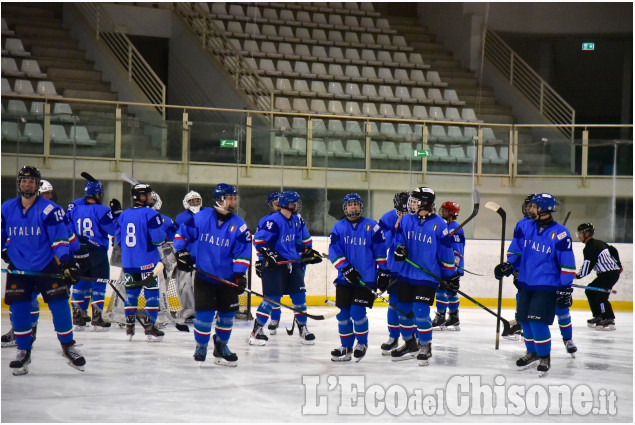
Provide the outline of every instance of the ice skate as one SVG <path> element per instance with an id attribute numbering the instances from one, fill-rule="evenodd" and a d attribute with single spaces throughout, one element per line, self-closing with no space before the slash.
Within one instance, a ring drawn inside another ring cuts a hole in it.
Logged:
<path id="1" fill-rule="evenodd" d="M 539 360 L 539 358 L 536 353 L 526 352 L 527 353 L 516 361 L 516 365 L 521 368 L 523 368 L 520 370 L 523 370 L 532 363 Z"/>
<path id="2" fill-rule="evenodd" d="M 12 347 L 17 345 L 15 338 L 13 327 L 8 332 L 0 337 L 0 342 L 2 347 Z"/>
<path id="3" fill-rule="evenodd" d="M 277 329 L 279 326 L 279 321 L 277 320 L 271 320 L 268 326 L 268 328 L 270 335 L 276 335 L 277 331 Z"/>
<path id="4" fill-rule="evenodd" d="M 539 373 L 539 377 L 543 377 L 543 376 L 547 375 L 548 372 L 550 368 L 550 355 L 548 355 L 543 357 L 539 357 L 540 362 L 537 368 L 537 370 Z"/>
<path id="5" fill-rule="evenodd" d="M 417 339 L 413 334 L 413 337 L 405 341 L 405 343 L 400 347 L 396 349 L 391 352 L 392 361 L 400 361 L 414 358 L 417 354 L 419 349 Z"/>
<path id="6" fill-rule="evenodd" d="M 615 331 L 616 329 L 614 319 L 604 319 L 602 320 L 596 324 L 595 329 L 599 331 Z"/>
<path id="7" fill-rule="evenodd" d="M 301 343 L 307 345 L 313 345 L 315 342 L 315 335 L 309 331 L 306 324 L 302 325 L 301 326 L 298 322 L 298 328 L 299 332 L 300 340 Z"/>
<path id="8" fill-rule="evenodd" d="M 391 355 L 391 351 L 397 348 L 398 346 L 399 338 L 394 338 L 390 337 L 387 342 L 383 343 L 380 348 L 381 348 L 383 357 L 384 356 L 389 356 Z"/>
<path id="9" fill-rule="evenodd" d="M 603 320 L 602 319 L 601 316 L 597 316 L 587 320 L 587 326 L 591 328 L 595 328 L 598 323 Z"/>
<path id="10" fill-rule="evenodd" d="M 130 342 L 135 334 L 135 315 L 128 315 L 130 316 L 126 316 L 126 334 L 129 338 Z"/>
<path id="11" fill-rule="evenodd" d="M 418 364 L 420 366 L 425 366 L 429 365 L 429 360 L 431 356 L 431 342 L 429 342 L 421 346 L 419 352 L 417 356 Z"/>
<path id="12" fill-rule="evenodd" d="M 198 362 L 205 362 L 207 353 L 207 346 L 198 344 L 196 346 L 195 352 L 193 356 L 194 360 Z"/>
<path id="13" fill-rule="evenodd" d="M 215 364 L 225 366 L 232 367 L 236 367 L 238 358 L 236 354 L 231 352 L 226 344 L 221 342 L 216 342 L 216 335 L 214 335 L 214 352 L 213 350 L 214 362 Z"/>
<path id="14" fill-rule="evenodd" d="M 335 349 L 331 351 L 331 360 L 335 362 L 337 362 L 350 361 L 353 352 L 353 348 L 351 347 L 341 347 Z"/>
<path id="15" fill-rule="evenodd" d="M 32 327 L 32 347 L 36 340 L 37 328 L 37 324 Z"/>
<path id="16" fill-rule="evenodd" d="M 86 313 L 84 314 L 82 309 L 78 307 L 72 306 L 72 319 L 75 331 L 83 331 L 89 325 L 85 318 Z"/>
<path id="17" fill-rule="evenodd" d="M 255 319 L 253 329 L 251 334 L 249 338 L 249 345 L 263 346 L 268 342 L 268 338 L 263 331 L 263 327 L 259 325 Z"/>
<path id="18" fill-rule="evenodd" d="M 146 317 L 143 322 L 143 325 L 147 341 L 152 342 L 161 342 L 163 339 L 164 333 L 157 328 L 155 323 L 150 322 L 149 318 Z"/>
<path id="19" fill-rule="evenodd" d="M 108 331 L 111 326 L 111 323 L 104 321 L 102 315 L 102 311 L 97 308 L 93 306 L 92 311 L 93 319 L 91 320 L 92 330 L 96 332 L 103 332 Z"/>
<path id="20" fill-rule="evenodd" d="M 435 317 L 432 322 L 432 326 L 433 330 L 445 330 L 445 325 L 446 321 L 445 316 L 445 312 L 441 313 L 437 311 L 436 313 L 435 311 Z"/>
<path id="21" fill-rule="evenodd" d="M 458 311 L 454 312 L 455 313 L 450 312 L 448 320 L 445 323 L 445 329 L 450 330 L 460 331 L 460 323 L 458 313 Z"/>
<path id="22" fill-rule="evenodd" d="M 13 369 L 13 375 L 23 375 L 28 373 L 28 366 L 31 362 L 31 358 L 30 356 L 31 350 L 24 350 L 18 349 L 16 359 L 10 362 L 10 368 Z"/>
<path id="23" fill-rule="evenodd" d="M 84 371 L 84 366 L 86 363 L 85 359 L 78 350 L 75 346 L 75 342 L 74 340 L 71 342 L 62 344 L 62 354 L 66 359 L 68 365 L 78 370 Z"/>
<path id="24" fill-rule="evenodd" d="M 367 344 L 357 344 L 354 349 L 353 353 L 353 357 L 354 357 L 356 362 L 358 362 L 362 360 L 362 359 L 365 355 L 368 347 Z"/>
<path id="25" fill-rule="evenodd" d="M 577 347 L 572 340 L 573 339 L 569 339 L 567 340 L 563 339 L 564 344 L 568 353 L 574 358 L 575 358 L 575 354 L 577 351 Z"/>

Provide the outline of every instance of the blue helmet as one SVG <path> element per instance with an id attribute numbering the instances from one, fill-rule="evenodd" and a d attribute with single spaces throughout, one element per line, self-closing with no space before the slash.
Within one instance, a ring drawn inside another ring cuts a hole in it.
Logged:
<path id="1" fill-rule="evenodd" d="M 102 181 L 99 180 L 95 181 L 88 181 L 84 187 L 83 192 L 84 197 L 94 198 L 98 194 L 101 196 L 103 193 L 103 186 Z"/>
<path id="2" fill-rule="evenodd" d="M 297 192 L 293 191 L 282 191 L 278 198 L 278 203 L 280 207 L 289 210 L 294 214 L 296 214 L 300 211 L 301 207 L 301 203 L 300 196 Z M 293 204 L 293 206 L 289 207 L 290 204 Z"/>
<path id="3" fill-rule="evenodd" d="M 361 216 L 363 208 L 363 201 L 361 197 L 356 193 L 348 193 L 343 199 L 342 205 L 344 212 L 345 216 L 349 219 L 355 219 Z M 359 209 L 349 212 L 347 208 L 348 204 L 358 205 Z"/>
<path id="4" fill-rule="evenodd" d="M 267 204 L 271 210 L 271 211 L 275 212 L 276 211 L 274 208 L 273 202 L 278 200 L 278 198 L 280 194 L 279 192 L 273 192 L 269 193 L 266 199 Z"/>
<path id="5" fill-rule="evenodd" d="M 538 207 L 538 211 L 543 213 L 547 212 L 551 213 L 556 211 L 556 208 L 558 204 L 555 197 L 548 193 L 541 193 L 533 196 L 530 202 Z"/>
<path id="6" fill-rule="evenodd" d="M 236 209 L 236 205 L 230 206 L 225 205 L 226 196 L 232 196 L 238 197 L 238 192 L 235 186 L 223 183 L 220 183 L 215 187 L 213 195 L 214 197 L 215 207 L 225 212 L 230 213 L 234 213 Z"/>

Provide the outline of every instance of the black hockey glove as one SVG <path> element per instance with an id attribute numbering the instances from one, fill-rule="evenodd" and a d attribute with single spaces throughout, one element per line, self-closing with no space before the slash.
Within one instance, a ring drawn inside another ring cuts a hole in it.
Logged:
<path id="1" fill-rule="evenodd" d="M 59 267 L 65 283 L 68 285 L 73 285 L 79 281 L 79 267 L 74 260 L 70 260 L 60 264 Z"/>
<path id="2" fill-rule="evenodd" d="M 354 285 L 360 285 L 361 283 L 361 276 L 357 270 L 351 265 L 349 264 L 341 270 L 344 277 L 349 284 Z"/>
<path id="3" fill-rule="evenodd" d="M 264 247 L 266 248 L 263 248 L 259 251 L 262 256 L 263 261 L 265 262 L 265 266 L 268 268 L 272 268 L 276 266 L 280 258 L 280 255 L 274 250 Z"/>
<path id="4" fill-rule="evenodd" d="M 396 261 L 401 262 L 405 262 L 408 255 L 408 250 L 406 246 L 404 245 L 400 245 L 395 248 L 394 255 L 395 262 Z"/>
<path id="5" fill-rule="evenodd" d="M 192 272 L 194 268 L 194 261 L 191 255 L 187 250 L 183 249 L 176 253 L 176 261 L 177 269 L 186 272 Z"/>
<path id="6" fill-rule="evenodd" d="M 230 281 L 238 286 L 239 287 L 234 289 L 239 295 L 244 292 L 244 291 L 247 286 L 247 278 L 245 274 L 243 273 L 234 273 L 231 278 Z"/>
<path id="7" fill-rule="evenodd" d="M 383 292 L 387 290 L 389 285 L 390 281 L 391 274 L 389 270 L 379 269 L 377 273 L 377 286 L 380 292 Z"/>
<path id="8" fill-rule="evenodd" d="M 508 263 L 507 261 L 496 266 L 494 270 L 494 274 L 496 279 L 499 280 L 503 278 L 504 277 L 509 276 L 513 272 L 513 268 L 512 264 Z"/>
<path id="9" fill-rule="evenodd" d="M 513 283 L 517 290 L 520 290 L 520 287 L 518 281 L 518 273 L 516 270 L 513 274 Z"/>
<path id="10" fill-rule="evenodd" d="M 260 278 L 262 278 L 263 266 L 263 260 L 257 260 L 255 263 L 255 267 L 256 275 Z"/>
<path id="11" fill-rule="evenodd" d="M 115 198 L 114 198 L 110 201 L 109 205 L 113 216 L 116 218 L 120 215 L 122 211 L 122 207 L 120 201 Z"/>
<path id="12" fill-rule="evenodd" d="M 8 255 L 7 248 L 3 249 L 1 253 L 1 257 L 4 262 L 8 264 L 10 264 L 11 261 Z"/>
<path id="13" fill-rule="evenodd" d="M 440 285 L 441 289 L 454 293 L 455 293 L 460 289 L 460 285 L 459 281 L 461 276 L 458 274 L 453 277 L 453 278 L 446 280 L 442 281 Z"/>
<path id="14" fill-rule="evenodd" d="M 322 257 L 319 252 L 311 248 L 307 248 L 301 253 L 301 257 L 304 261 L 303 262 L 310 264 L 317 264 L 321 262 L 322 262 Z"/>
<path id="15" fill-rule="evenodd" d="M 556 290 L 556 300 L 558 308 L 563 309 L 572 306 L 572 297 L 573 287 L 558 287 Z"/>

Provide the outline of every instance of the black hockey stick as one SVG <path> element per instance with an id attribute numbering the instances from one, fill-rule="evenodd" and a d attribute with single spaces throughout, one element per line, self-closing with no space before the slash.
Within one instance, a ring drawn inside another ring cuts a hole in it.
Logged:
<path id="1" fill-rule="evenodd" d="M 291 329 L 285 328 L 287 333 L 289 336 L 293 335 L 294 330 L 296 322 L 295 318 L 294 316 L 292 327 Z"/>
<path id="2" fill-rule="evenodd" d="M 500 260 L 499 264 L 503 264 L 505 257 L 505 246 L 504 248 L 505 240 L 506 212 L 501 206 L 491 201 L 486 203 L 485 207 L 496 212 L 500 216 L 502 221 L 501 240 L 500 256 Z M 498 314 L 500 317 L 502 305 L 502 294 L 503 278 L 499 279 L 498 300 Z M 496 336 L 495 349 L 498 350 L 499 348 L 500 326 L 500 321 L 497 321 L 496 332 Z"/>
<path id="3" fill-rule="evenodd" d="M 470 274 L 478 276 L 484 276 L 484 275 L 473 272 L 470 271 L 464 268 L 457 265 L 456 268 Z"/>
<path id="4" fill-rule="evenodd" d="M 395 309 L 398 313 L 404 316 L 409 319 L 410 319 L 414 317 L 414 313 L 412 311 L 407 313 L 406 313 L 402 310 L 393 304 L 392 304 L 385 298 L 379 293 L 375 292 L 362 281 L 360 279 L 359 283 L 365 288 L 373 294 L 376 299 L 378 298 L 385 302 L 386 303 L 391 307 Z"/>
<path id="5" fill-rule="evenodd" d="M 315 320 L 322 320 L 335 316 L 333 315 L 319 315 L 311 314 L 305 311 L 300 310 L 277 301 L 256 292 L 248 288 L 244 288 L 244 291 L 248 292 L 261 298 L 273 304 L 286 308 L 295 312 L 295 313 L 303 315 Z M 214 275 L 203 270 L 199 268 L 194 268 L 195 271 L 203 275 L 237 289 L 240 287 L 236 284 L 220 277 Z"/>
<path id="6" fill-rule="evenodd" d="M 468 218 L 461 223 L 458 227 L 451 231 L 449 235 L 450 237 L 454 235 L 455 234 L 467 224 L 477 215 L 479 211 L 480 201 L 480 195 L 477 189 L 474 189 L 473 192 L 474 203 L 472 212 Z"/>
<path id="7" fill-rule="evenodd" d="M 81 177 L 82 177 L 88 181 L 90 182 L 94 182 L 99 181 L 93 177 L 93 176 L 88 173 L 84 171 L 80 173 Z"/>
<path id="8" fill-rule="evenodd" d="M 564 220 L 562 224 L 564 226 L 566 226 L 566 224 L 572 211 L 570 210 L 569 210 L 566 215 Z"/>
<path id="9" fill-rule="evenodd" d="M 506 334 L 510 332 L 510 325 L 508 321 L 501 316 L 480 303 L 465 293 L 459 290 L 455 291 L 462 296 L 483 309 L 498 318 L 503 324 L 504 328 L 503 332 Z M 406 258 L 406 262 L 419 269 L 431 276 L 435 278 L 440 284 L 444 280 L 442 279 L 434 273 Z"/>

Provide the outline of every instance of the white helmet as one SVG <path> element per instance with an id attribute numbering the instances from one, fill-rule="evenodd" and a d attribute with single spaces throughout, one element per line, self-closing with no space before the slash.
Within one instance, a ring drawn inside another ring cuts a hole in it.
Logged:
<path id="1" fill-rule="evenodd" d="M 151 192 L 151 197 L 153 198 L 154 202 L 154 203 L 152 206 L 152 208 L 158 211 L 160 210 L 162 205 L 162 201 L 159 195 L 154 191 Z"/>
<path id="2" fill-rule="evenodd" d="M 40 183 L 40 186 L 38 194 L 40 194 L 44 192 L 50 192 L 54 190 L 52 185 L 49 181 L 42 179 Z"/>
<path id="3" fill-rule="evenodd" d="M 189 210 L 195 214 L 199 212 L 201 208 L 202 204 L 202 200 L 201 196 L 198 192 L 194 191 L 189 191 L 185 196 L 183 200 L 183 205 L 186 210 Z M 190 201 L 194 200 L 196 199 L 200 200 L 199 201 L 199 205 L 197 206 L 190 205 Z"/>

